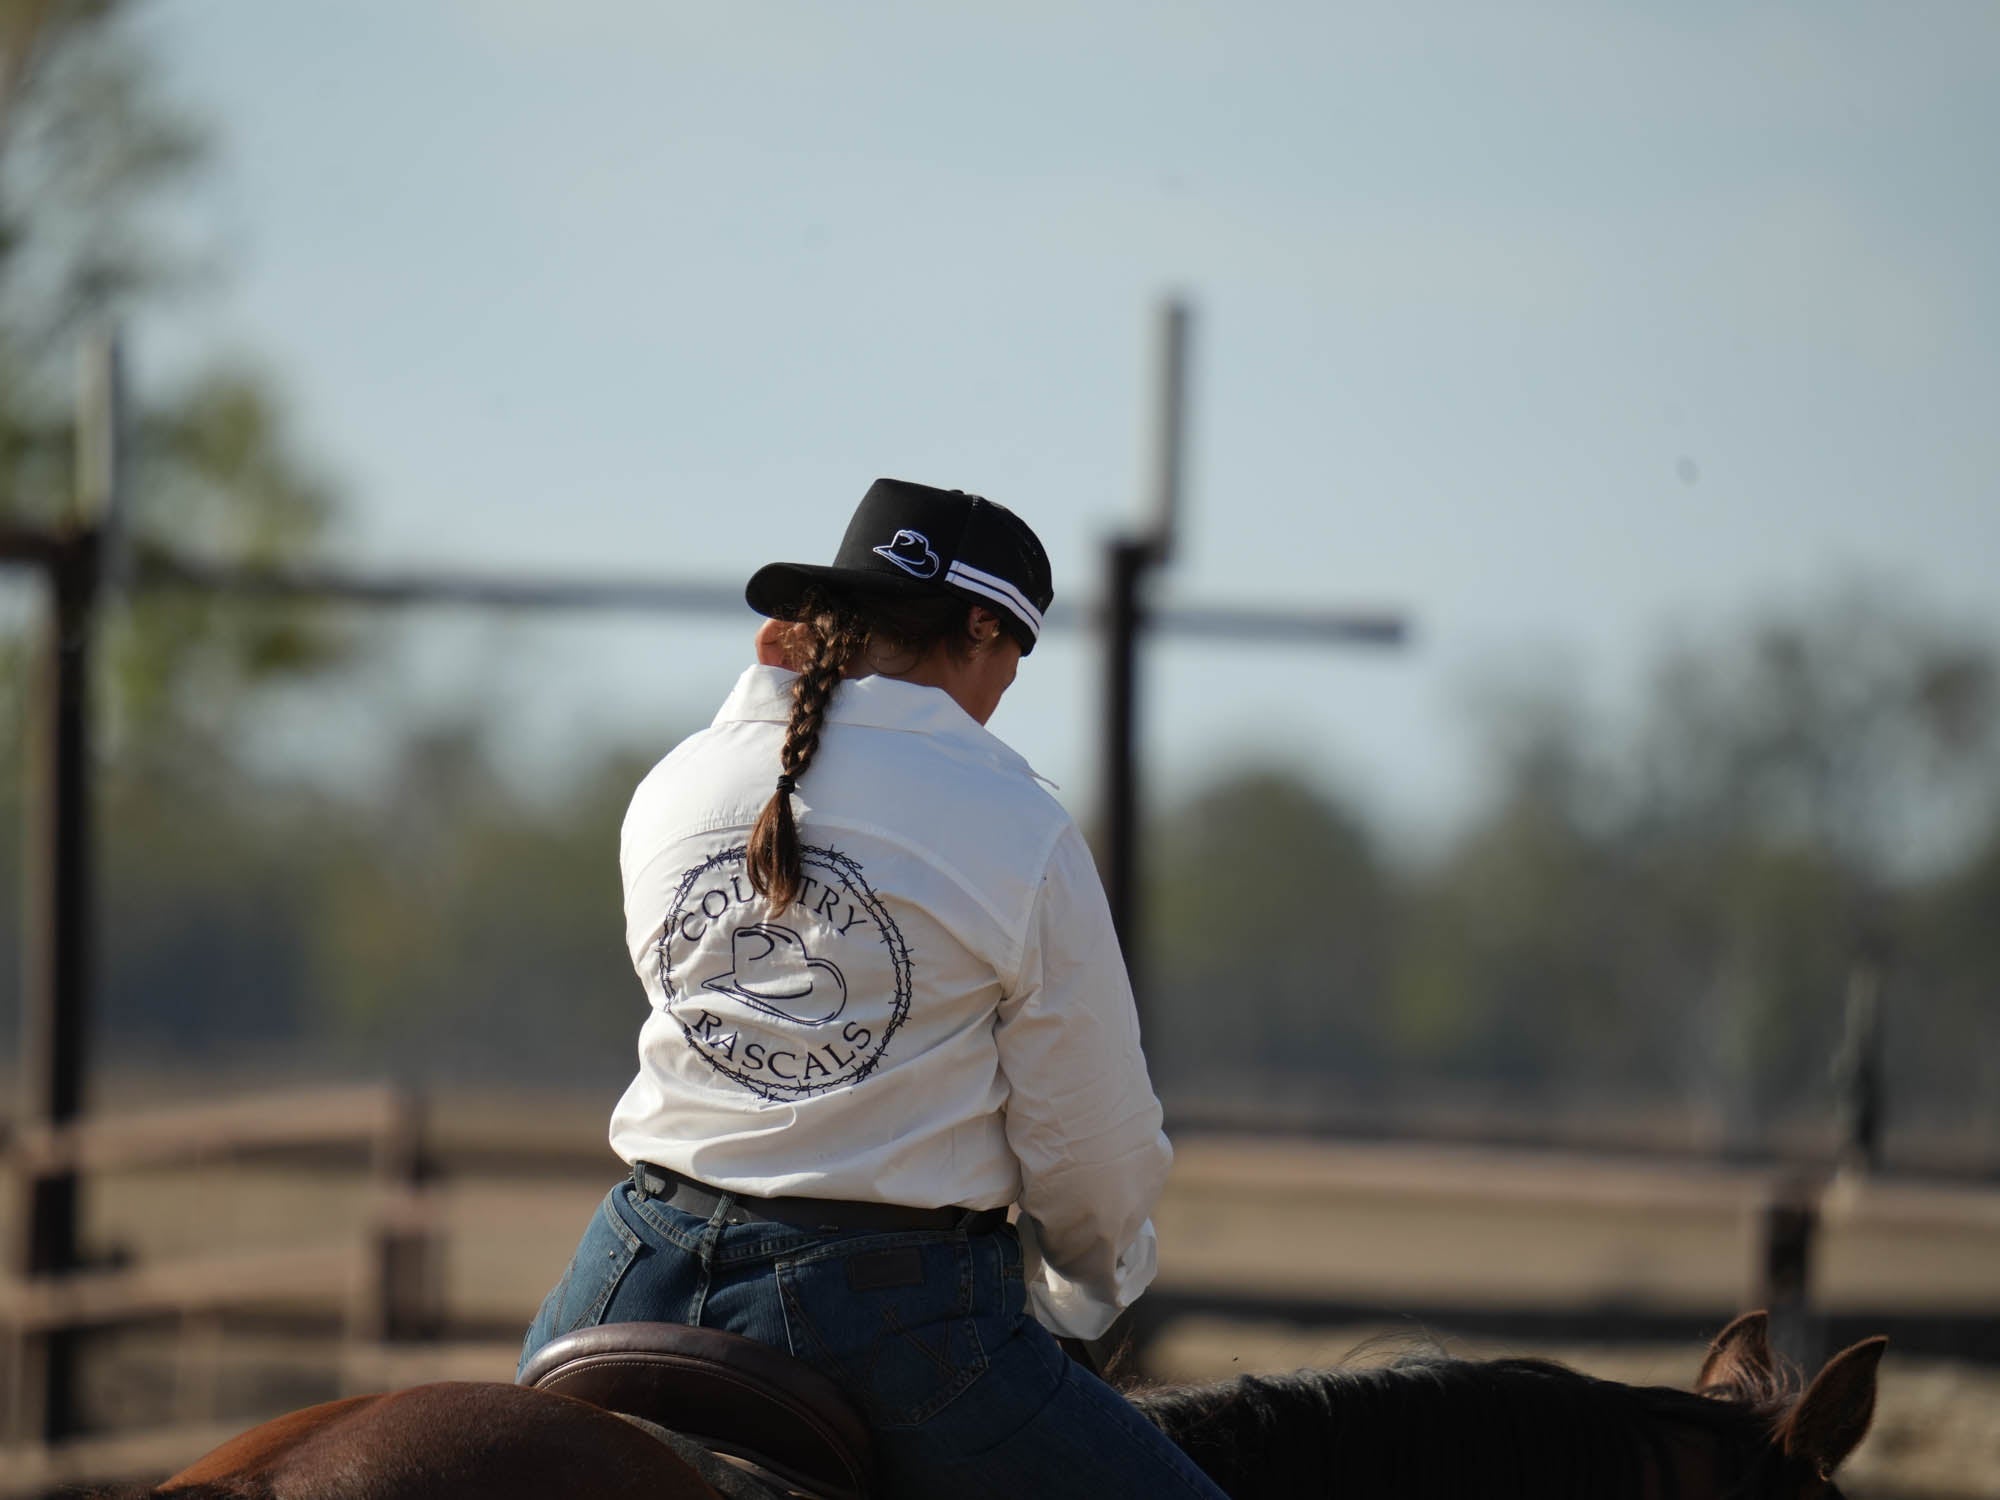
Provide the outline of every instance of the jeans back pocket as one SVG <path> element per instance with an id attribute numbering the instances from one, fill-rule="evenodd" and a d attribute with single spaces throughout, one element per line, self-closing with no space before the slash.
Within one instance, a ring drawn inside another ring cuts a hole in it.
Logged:
<path id="1" fill-rule="evenodd" d="M 912 1426 L 926 1421 L 984 1374 L 988 1361 L 973 1319 L 973 1256 L 965 1234 L 945 1230 L 841 1240 L 777 1262 L 776 1271 L 793 1351 L 843 1386 L 878 1427 Z"/>

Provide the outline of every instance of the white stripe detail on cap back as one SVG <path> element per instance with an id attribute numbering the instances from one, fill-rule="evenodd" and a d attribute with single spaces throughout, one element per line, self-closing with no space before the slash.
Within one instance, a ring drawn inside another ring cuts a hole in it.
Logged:
<path id="1" fill-rule="evenodd" d="M 971 567 L 955 560 L 948 569 L 947 581 L 1003 604 L 1029 627 L 1032 635 L 1038 639 L 1043 622 L 1042 613 L 1008 580 Z"/>

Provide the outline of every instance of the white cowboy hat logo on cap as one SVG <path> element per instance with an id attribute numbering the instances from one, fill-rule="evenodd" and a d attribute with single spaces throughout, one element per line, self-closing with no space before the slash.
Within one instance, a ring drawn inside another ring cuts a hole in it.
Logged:
<path id="1" fill-rule="evenodd" d="M 811 956 L 797 932 L 772 923 L 756 923 L 737 928 L 731 935 L 731 971 L 702 981 L 703 989 L 730 995 L 772 1015 L 808 1025 L 821 1025 L 836 1018 L 846 1006 L 847 986 L 837 965 Z"/>
<path id="2" fill-rule="evenodd" d="M 898 530 L 890 542 L 870 550 L 915 577 L 927 579 L 937 575 L 941 561 L 924 534 L 904 527 Z"/>

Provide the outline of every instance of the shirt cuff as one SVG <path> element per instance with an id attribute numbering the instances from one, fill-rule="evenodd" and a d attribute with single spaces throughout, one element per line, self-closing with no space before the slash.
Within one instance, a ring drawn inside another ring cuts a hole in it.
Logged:
<path id="1" fill-rule="evenodd" d="M 1091 1340 L 1103 1337 L 1117 1317 L 1149 1287 L 1157 1274 L 1157 1239 L 1151 1219 L 1146 1220 L 1134 1240 L 1118 1258 L 1113 1288 L 1094 1288 L 1066 1276 L 1042 1258 L 1033 1220 L 1024 1214 L 1016 1221 L 1022 1241 L 1029 1313 L 1055 1336 Z"/>

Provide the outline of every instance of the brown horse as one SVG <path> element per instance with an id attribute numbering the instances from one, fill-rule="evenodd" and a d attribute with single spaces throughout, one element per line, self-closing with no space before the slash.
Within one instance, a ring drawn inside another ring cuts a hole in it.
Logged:
<path id="1" fill-rule="evenodd" d="M 1712 1344 L 1693 1393 L 1600 1381 L 1543 1361 L 1417 1359 L 1384 1369 L 1315 1371 L 1137 1393 L 1133 1400 L 1233 1496 L 1452 1497 L 1575 1497 L 1579 1500 L 1838 1500 L 1832 1474 L 1859 1443 L 1871 1420 L 1883 1339 L 1866 1340 L 1833 1357 L 1801 1394 L 1769 1351 L 1763 1313 L 1737 1318 Z M 229 1442 L 156 1489 L 127 1492 L 120 1500 L 517 1500 L 560 1494 L 616 1500 L 714 1500 L 785 1495 L 677 1435 L 549 1390 L 497 1384 L 447 1383 L 330 1403 L 271 1421 Z M 976 1494 L 955 1477 L 950 1489 Z"/>

